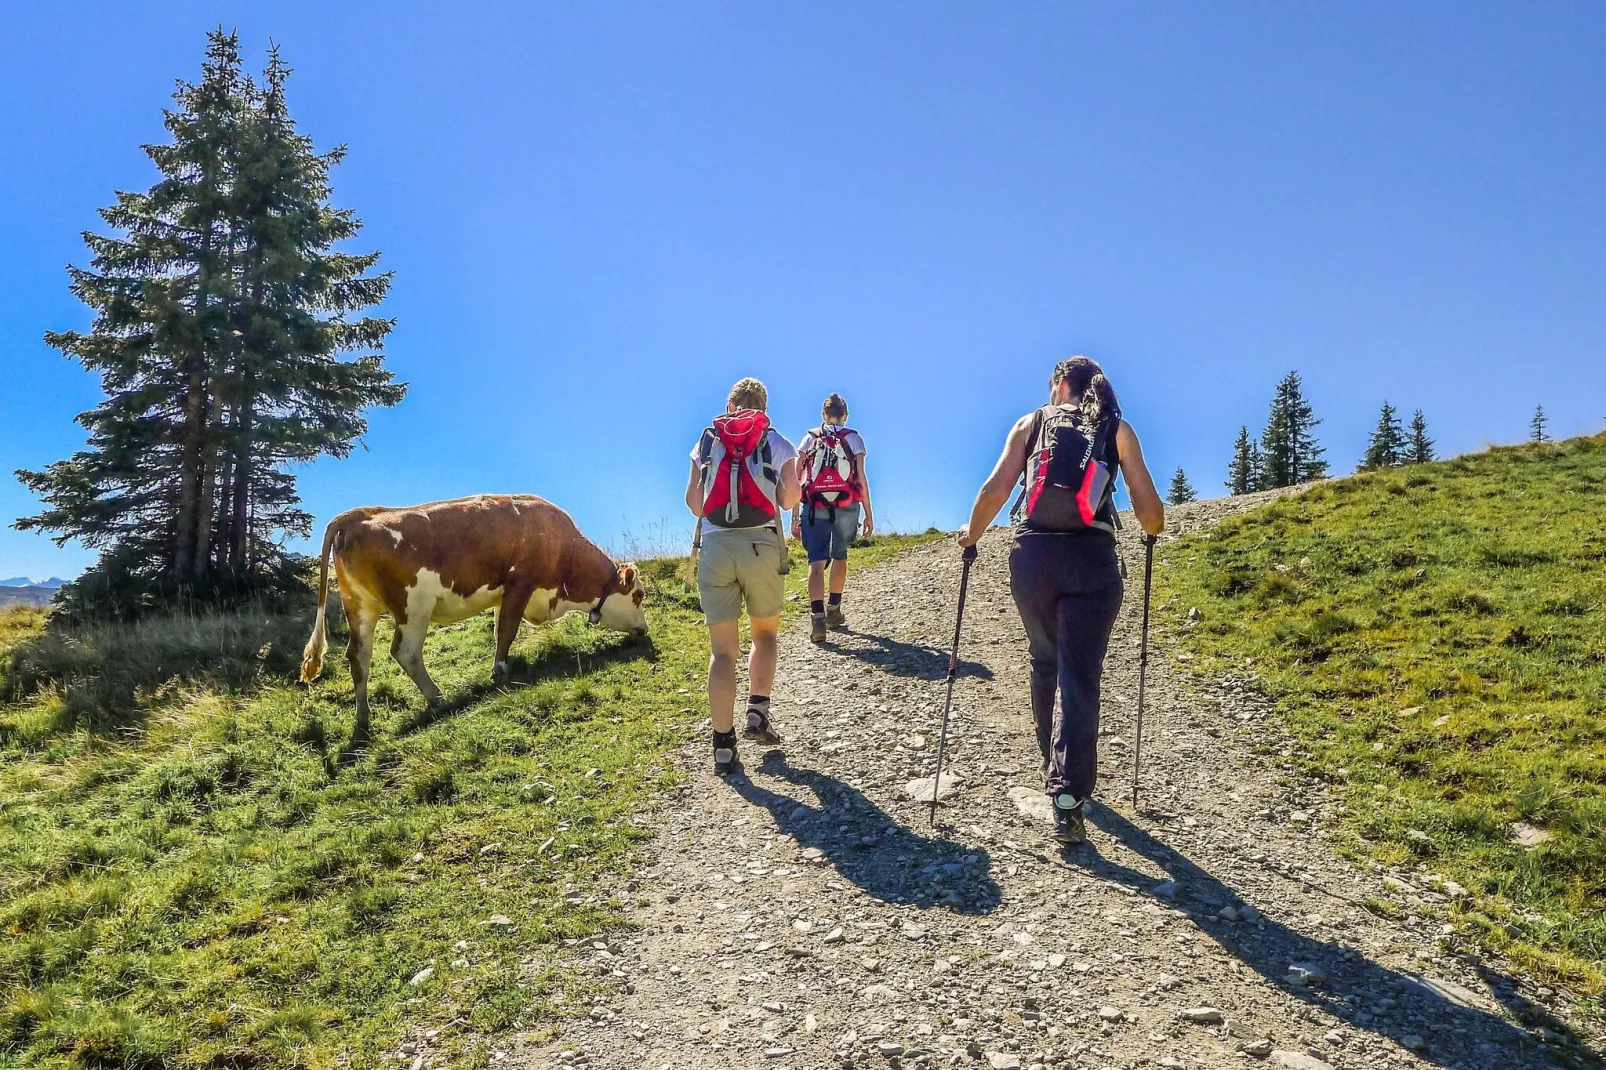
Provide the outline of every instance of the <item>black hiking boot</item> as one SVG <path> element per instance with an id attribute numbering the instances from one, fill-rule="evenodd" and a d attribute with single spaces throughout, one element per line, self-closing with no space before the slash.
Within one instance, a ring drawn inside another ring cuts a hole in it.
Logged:
<path id="1" fill-rule="evenodd" d="M 818 644 L 824 643 L 827 631 L 825 614 L 811 614 L 811 623 L 810 638 L 811 642 Z"/>
<path id="2" fill-rule="evenodd" d="M 750 706 L 747 711 L 747 722 L 743 734 L 744 738 L 770 745 L 779 745 L 784 741 L 770 722 L 767 704 L 763 706 Z"/>
<path id="3" fill-rule="evenodd" d="M 734 772 L 739 766 L 736 749 L 735 732 L 713 733 L 714 757 L 714 772 L 720 776 L 727 776 Z"/>
<path id="4" fill-rule="evenodd" d="M 838 630 L 846 626 L 846 619 L 840 605 L 832 605 L 827 608 L 825 619 L 825 627 L 833 631 Z"/>
<path id="5" fill-rule="evenodd" d="M 1087 839 L 1083 811 L 1084 800 L 1079 800 L 1068 794 L 1061 794 L 1054 797 L 1055 838 L 1061 845 L 1072 846 L 1085 843 Z"/>

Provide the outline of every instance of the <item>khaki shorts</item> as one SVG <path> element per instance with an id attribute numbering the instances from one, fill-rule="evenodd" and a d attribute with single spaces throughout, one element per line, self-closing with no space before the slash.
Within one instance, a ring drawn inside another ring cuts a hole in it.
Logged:
<path id="1" fill-rule="evenodd" d="M 713 625 L 740 618 L 744 601 L 750 618 L 772 618 L 781 615 L 784 599 L 784 578 L 781 572 L 782 542 L 778 531 L 771 527 L 726 529 L 710 527 L 704 529 L 697 576 L 701 604 L 708 624 Z"/>

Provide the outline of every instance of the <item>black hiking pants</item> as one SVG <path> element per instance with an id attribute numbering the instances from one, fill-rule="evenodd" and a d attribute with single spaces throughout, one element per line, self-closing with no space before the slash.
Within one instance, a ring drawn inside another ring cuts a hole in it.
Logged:
<path id="1" fill-rule="evenodd" d="M 1019 532 L 1009 556 L 1011 589 L 1028 637 L 1031 662 L 1031 698 L 1038 743 L 1048 767 L 1045 789 L 1049 795 L 1069 794 L 1081 800 L 1092 796 L 1096 785 L 1101 673 L 1109 639 L 1124 594 L 1114 537 L 1100 532 L 1070 534 Z M 1061 700 L 1057 713 L 1055 706 L 1056 689 Z"/>

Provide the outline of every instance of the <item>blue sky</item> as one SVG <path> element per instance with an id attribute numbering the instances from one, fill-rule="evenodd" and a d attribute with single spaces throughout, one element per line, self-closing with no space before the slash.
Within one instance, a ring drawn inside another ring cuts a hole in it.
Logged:
<path id="1" fill-rule="evenodd" d="M 737 376 L 756 373 L 770 385 L 776 422 L 796 438 L 830 389 L 844 392 L 867 439 L 879 517 L 893 527 L 958 526 L 1013 417 L 1041 402 L 1054 360 L 1081 351 L 1103 362 L 1162 482 L 1179 463 L 1204 492 L 1218 491 L 1237 426 L 1259 427 L 1276 378 L 1301 370 L 1336 469 L 1354 465 L 1382 400 L 1425 409 L 1443 451 L 1521 439 L 1537 402 L 1559 436 L 1601 430 L 1606 399 L 1606 8 L 1598 4 L 966 4 L 912 3 L 385 5 L 186 3 L 12 5 L 0 33 L 0 469 L 42 466 L 82 444 L 73 416 L 97 401 L 97 382 L 41 342 L 44 330 L 86 325 L 62 269 L 87 259 L 78 235 L 118 188 L 145 188 L 154 176 L 138 145 L 156 138 L 174 78 L 195 76 L 208 27 L 237 27 L 253 64 L 272 37 L 293 67 L 291 110 L 320 145 L 349 145 L 335 190 L 368 224 L 361 242 L 396 272 L 390 364 L 412 387 L 400 408 L 374 413 L 366 451 L 306 468 L 302 492 L 320 521 L 354 504 L 404 504 L 480 491 L 537 492 L 567 507 L 599 541 L 683 527 L 685 452 Z M 0 575 L 74 573 L 93 555 L 9 530 L 0 533 Z M 2 479 L 0 520 L 37 508 L 15 481 Z"/>

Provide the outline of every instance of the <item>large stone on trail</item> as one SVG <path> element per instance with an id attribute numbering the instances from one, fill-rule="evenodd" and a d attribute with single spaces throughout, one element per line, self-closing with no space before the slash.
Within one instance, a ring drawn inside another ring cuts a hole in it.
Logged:
<path id="1" fill-rule="evenodd" d="M 1039 789 L 1022 786 L 1015 786 L 1008 789 L 1008 795 L 1018 810 L 1028 818 L 1052 824 L 1054 820 L 1052 799 Z"/>
<path id="2" fill-rule="evenodd" d="M 1289 1070 L 1333 1070 L 1331 1064 L 1313 1056 L 1298 1052 L 1283 1050 L 1273 1050 L 1271 1054 L 1271 1061 L 1273 1065 Z"/>
<path id="3" fill-rule="evenodd" d="M 932 802 L 934 781 L 932 777 L 923 777 L 907 782 L 903 789 L 905 796 L 915 802 Z M 939 802 L 945 800 L 954 793 L 963 782 L 963 778 L 952 770 L 947 770 L 942 773 L 940 780 L 936 787 L 936 797 Z"/>

